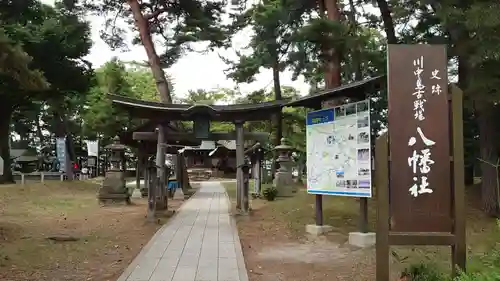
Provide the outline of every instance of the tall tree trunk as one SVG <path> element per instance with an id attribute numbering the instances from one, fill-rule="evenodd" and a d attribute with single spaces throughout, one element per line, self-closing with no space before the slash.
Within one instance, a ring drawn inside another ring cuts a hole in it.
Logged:
<path id="1" fill-rule="evenodd" d="M 325 80 L 326 88 L 333 88 L 337 87 L 341 85 L 340 55 L 333 47 L 332 49 L 326 50 L 325 75 Z M 340 11 L 338 5 L 338 0 L 323 0 L 324 2 L 323 6 L 325 10 L 324 9 L 323 16 L 326 11 L 326 15 L 329 20 L 340 22 Z"/>
<path id="2" fill-rule="evenodd" d="M 355 80 L 357 81 L 362 79 L 362 72 L 360 56 L 359 50 L 357 48 L 353 51 L 352 55 L 354 67 L 355 68 L 354 75 Z M 357 33 L 358 25 L 356 19 L 356 9 L 354 4 L 354 0 L 349 0 L 349 6 L 351 11 L 348 18 L 349 18 L 350 23 L 352 32 L 355 36 Z"/>
<path id="3" fill-rule="evenodd" d="M 382 19 L 387 39 L 388 44 L 397 44 L 397 39 L 395 31 L 393 19 L 392 17 L 390 8 L 388 4 L 387 0 L 377 0 L 377 4 L 378 4 Z"/>
<path id="4" fill-rule="evenodd" d="M 497 217 L 500 215 L 498 186 L 499 182 L 498 173 L 498 162 L 499 152 L 496 145 L 498 134 L 496 133 L 495 106 L 491 104 L 485 104 L 478 108 L 478 123 L 480 134 L 479 139 L 481 163 L 482 179 L 481 192 L 482 190 L 482 206 L 485 213 L 491 216 Z"/>
<path id="5" fill-rule="evenodd" d="M 156 52 L 153 40 L 150 32 L 148 20 L 142 13 L 140 5 L 137 0 L 126 0 L 132 11 L 136 26 L 138 28 L 141 40 L 147 54 L 151 70 L 156 82 L 156 86 L 160 95 L 161 102 L 166 103 L 172 103 L 172 99 L 165 73 L 161 66 L 161 62 L 159 57 Z M 158 144 L 156 161 L 156 165 L 158 168 L 157 176 L 161 179 L 160 183 L 163 183 L 166 176 L 164 173 L 165 159 L 164 133 L 165 128 L 160 124 L 158 127 Z M 167 197 L 165 193 L 165 189 L 161 185 L 160 196 L 160 202 L 158 205 L 160 209 L 168 207 L 166 205 Z"/>
<path id="6" fill-rule="evenodd" d="M 275 63 L 272 70 L 273 72 L 273 80 L 275 96 L 275 100 L 282 100 L 282 94 L 280 80 L 280 74 L 279 63 L 277 53 L 275 56 Z M 280 145 L 281 139 L 283 136 L 283 122 L 282 113 L 280 112 L 275 115 L 274 128 L 276 133 L 276 137 L 274 140 L 274 146 Z M 279 168 L 275 158 L 274 157 L 271 163 L 271 174 L 273 179 L 274 179 L 276 171 Z"/>
<path id="7" fill-rule="evenodd" d="M 468 61 L 468 55 L 463 54 L 459 56 L 458 61 L 458 84 L 461 89 L 465 91 L 468 86 L 469 69 L 470 67 Z M 474 182 L 474 166 L 475 160 L 466 161 L 464 168 L 464 177 L 466 185 L 472 185 Z M 470 112 L 464 108 L 464 118 L 470 119 L 468 123 L 477 122 Z M 468 148 L 468 153 L 474 155 L 476 151 L 474 150 L 474 146 Z M 466 132 L 463 137 L 473 138 L 472 132 Z M 475 159 L 475 157 L 470 157 L 467 159 Z M 470 130 L 470 125 L 466 127 Z"/>
<path id="8" fill-rule="evenodd" d="M 126 0 L 132 11 L 136 26 L 139 31 L 141 41 L 144 47 L 148 57 L 150 67 L 154 78 L 156 83 L 157 88 L 160 94 L 160 98 L 163 103 L 171 103 L 172 101 L 171 94 L 169 88 L 168 82 L 166 78 L 165 74 L 161 66 L 161 62 L 159 57 L 156 52 L 155 48 L 149 28 L 149 24 L 147 20 L 142 13 L 140 5 L 137 0 Z"/>
<path id="9" fill-rule="evenodd" d="M 9 144 L 10 138 L 10 128 L 13 110 L 10 106 L 1 106 L 0 109 L 0 155 L 3 160 L 3 175 L 0 176 L 0 184 L 5 184 L 14 183 L 11 167 L 10 150 Z"/>
<path id="10" fill-rule="evenodd" d="M 280 74 L 279 63 L 276 57 L 276 61 L 274 66 L 273 67 L 273 80 L 275 96 L 275 100 L 281 100 L 282 98 L 282 94 L 280 80 Z M 280 111 L 276 116 L 275 124 L 276 130 L 276 138 L 274 144 L 279 146 L 280 142 L 280 141 L 283 136 L 283 132 L 282 115 Z"/>

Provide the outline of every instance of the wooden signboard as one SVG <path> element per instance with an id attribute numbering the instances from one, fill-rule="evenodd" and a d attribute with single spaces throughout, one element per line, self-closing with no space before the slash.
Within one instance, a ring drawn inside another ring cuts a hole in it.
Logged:
<path id="1" fill-rule="evenodd" d="M 450 171 L 449 158 L 450 154 L 447 79 L 447 59 L 446 50 L 443 46 L 429 45 L 398 45 L 390 46 L 388 59 L 389 73 L 388 121 L 389 125 L 390 153 L 391 157 L 390 170 L 398 172 L 390 174 L 390 198 L 391 230 L 406 232 L 451 232 L 451 219 L 450 215 L 451 197 Z"/>
<path id="2" fill-rule="evenodd" d="M 465 263 L 464 187 L 463 172 L 463 141 L 462 94 L 457 87 L 448 94 L 447 63 L 446 45 L 388 45 L 388 133 L 377 141 L 376 150 L 378 214 L 377 235 L 377 281 L 389 281 L 389 245 L 452 245 L 453 264 L 463 268 Z"/>

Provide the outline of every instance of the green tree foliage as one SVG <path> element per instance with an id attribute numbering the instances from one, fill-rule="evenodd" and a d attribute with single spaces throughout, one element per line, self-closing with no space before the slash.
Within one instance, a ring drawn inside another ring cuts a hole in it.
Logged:
<path id="1" fill-rule="evenodd" d="M 8 77 L 12 79 L 19 84 L 20 87 L 25 90 L 39 90 L 46 89 L 48 85 L 42 73 L 38 70 L 34 69 L 30 69 L 29 64 L 31 63 L 32 59 L 22 48 L 19 44 L 8 37 L 3 28 L 0 28 L 0 54 L 2 54 L 0 58 L 0 75 Z"/>
<path id="2" fill-rule="evenodd" d="M 130 90 L 134 93 L 136 98 L 153 101 L 161 101 L 158 95 L 156 86 L 154 82 L 155 81 L 153 76 L 149 70 L 143 67 L 136 67 L 138 66 L 131 67 L 127 67 L 127 64 L 125 64 L 126 68 L 126 73 L 125 80 L 127 81 L 131 88 Z M 167 76 L 167 80 L 169 81 L 169 89 L 171 94 L 175 97 L 175 90 L 174 84 L 171 78 Z"/>
<path id="3" fill-rule="evenodd" d="M 232 25 L 232 32 L 240 31 L 245 28 L 250 27 L 252 32 L 249 45 L 246 48 L 251 52 L 248 54 L 237 53 L 239 61 L 233 62 L 227 59 L 226 60 L 231 66 L 228 70 L 228 77 L 239 83 L 249 83 L 254 81 L 255 75 L 259 73 L 262 68 L 271 69 L 273 74 L 272 78 L 273 82 L 274 96 L 276 100 L 282 99 L 282 93 L 280 77 L 280 72 L 286 69 L 286 57 L 291 43 L 291 38 L 295 29 L 301 21 L 300 13 L 294 6 L 296 1 L 266 0 L 254 4 L 244 12 L 234 17 L 234 21 Z M 274 144 L 278 145 L 282 136 L 282 117 L 280 113 L 275 119 L 275 133 Z"/>
<path id="4" fill-rule="evenodd" d="M 291 37 L 294 33 L 294 27 L 297 27 L 297 14 L 286 4 L 292 4 L 291 1 L 271 0 L 265 0 L 253 5 L 241 14 L 234 16 L 231 32 L 237 32 L 249 27 L 252 33 L 249 44 L 245 49 L 249 51 L 247 55 L 242 52 L 237 52 L 238 58 L 236 62 L 226 59 L 230 66 L 228 70 L 228 77 L 240 83 L 244 82 L 249 83 L 254 81 L 256 75 L 262 68 L 275 69 L 279 72 L 284 70 L 286 66 L 284 62 L 291 43 Z"/>
<path id="5" fill-rule="evenodd" d="M 1 182 L 7 182 L 12 180 L 10 165 L 9 146 L 10 126 L 13 114 L 27 108 L 31 109 L 38 108 L 31 104 L 40 101 L 45 101 L 52 107 L 56 108 L 52 117 L 58 124 L 58 135 L 67 134 L 68 121 L 65 113 L 75 110 L 69 107 L 79 104 L 75 100 L 87 91 L 92 73 L 87 65 L 81 58 L 88 54 L 91 46 L 89 25 L 80 19 L 79 15 L 68 7 L 61 3 L 54 8 L 33 0 L 28 1 L 0 1 L 0 22 L 2 26 L 2 40 L 7 51 L 11 51 L 12 57 L 7 56 L 2 62 L 10 64 L 10 68 L 4 68 L 0 77 L 0 93 L 2 100 L 0 107 L 0 147 L 1 155 L 4 160 L 4 173 Z M 16 66 L 13 62 L 22 62 L 22 56 L 30 69 L 23 69 L 22 64 Z M 23 55 L 20 48 L 28 55 Z M 41 79 L 40 72 L 45 80 Z M 25 83 L 31 81 L 37 83 Z"/>
<path id="6" fill-rule="evenodd" d="M 184 0 L 180 1 L 149 0 L 140 2 L 141 12 L 148 23 L 150 33 L 162 39 L 160 55 L 162 67 L 166 68 L 175 63 L 185 52 L 193 50 L 191 43 L 198 42 L 208 42 L 208 48 L 222 47 L 227 37 L 223 27 L 221 18 L 224 8 L 224 3 L 219 1 L 212 1 Z M 128 45 L 123 36 L 124 30 L 117 25 L 117 18 L 123 19 L 133 30 L 137 30 L 134 26 L 134 17 L 131 5 L 134 1 L 110 0 L 112 1 L 86 1 L 86 8 L 90 11 L 106 17 L 106 25 L 100 36 L 113 48 L 124 48 Z M 141 37 L 137 33 L 132 43 L 137 44 L 141 42 Z"/>
<path id="7" fill-rule="evenodd" d="M 237 94 L 235 91 L 228 89 L 221 88 L 221 89 L 210 90 L 208 91 L 201 89 L 194 91 L 190 90 L 184 98 L 180 98 L 179 100 L 181 103 L 192 104 L 206 104 L 210 105 L 217 104 L 227 104 L 232 102 Z"/>
<path id="8" fill-rule="evenodd" d="M 473 148 L 476 137 L 473 132 L 476 121 L 479 135 L 477 139 L 479 149 L 478 154 L 474 154 L 474 149 L 468 151 L 466 157 L 469 163 L 477 157 L 481 159 L 482 183 L 481 187 L 483 207 L 488 214 L 495 216 L 500 215 L 500 206 L 497 199 L 499 193 L 497 168 L 495 168 L 500 153 L 497 140 L 498 123 L 493 121 L 497 117 L 498 89 L 498 76 L 495 66 L 499 63 L 498 48 L 500 41 L 497 35 L 500 30 L 500 22 L 494 11 L 498 10 L 499 4 L 492 1 L 407 1 L 401 2 L 378 0 L 377 3 L 380 9 L 387 37 L 391 39 L 390 43 L 402 42 L 407 43 L 433 43 L 448 44 L 448 52 L 452 66 L 452 74 L 458 75 L 458 85 L 464 90 L 467 110 L 465 116 L 469 119 L 465 124 L 467 146 Z M 466 177 L 471 179 L 472 175 Z"/>
<path id="9" fill-rule="evenodd" d="M 385 45 L 386 41 L 379 30 L 366 24 L 362 24 L 355 20 L 359 17 L 363 16 L 361 12 L 363 10 L 358 6 L 353 6 L 353 10 L 344 9 L 342 12 L 346 14 L 354 14 L 355 23 L 347 20 L 337 22 L 321 17 L 318 12 L 318 8 L 305 10 L 302 16 L 309 19 L 297 28 L 292 36 L 290 49 L 288 57 L 288 63 L 293 71 L 295 78 L 302 74 L 307 81 L 313 84 L 324 84 L 323 66 L 328 58 L 323 54 L 325 49 L 335 48 L 340 55 L 342 68 L 342 84 L 348 83 L 368 77 L 371 77 L 385 73 Z M 355 73 L 359 67 L 361 72 L 359 77 L 355 77 Z"/>
<path id="10" fill-rule="evenodd" d="M 127 73 L 124 65 L 117 60 L 113 59 L 102 67 L 96 71 L 95 86 L 91 88 L 88 96 L 83 117 L 84 121 L 84 134 L 93 139 L 105 137 L 107 140 L 100 140 L 108 143 L 110 139 L 117 135 L 123 130 L 130 126 L 131 119 L 125 113 L 121 112 L 117 108 L 112 106 L 111 101 L 107 96 L 107 94 L 121 95 L 134 98 L 134 94 L 131 90 L 131 86 L 126 79 Z"/>
<path id="11" fill-rule="evenodd" d="M 85 109 L 83 115 L 83 132 L 86 137 L 93 139 L 99 139 L 103 145 L 110 143 L 113 137 L 126 130 L 132 129 L 140 124 L 141 120 L 135 119 L 126 112 L 112 105 L 111 101 L 108 97 L 107 94 L 120 95 L 137 99 L 157 101 L 159 98 L 156 91 L 156 86 L 151 73 L 143 68 L 138 67 L 134 68 L 127 68 L 125 64 L 114 58 L 105 64 L 100 68 L 96 70 L 95 85 L 90 89 L 89 94 L 85 103 Z"/>

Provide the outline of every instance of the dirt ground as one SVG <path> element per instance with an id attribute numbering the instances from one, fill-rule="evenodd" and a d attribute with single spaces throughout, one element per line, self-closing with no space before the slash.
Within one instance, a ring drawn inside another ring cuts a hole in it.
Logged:
<path id="1" fill-rule="evenodd" d="M 145 216 L 147 203 L 145 199 L 133 199 L 133 205 L 108 206 L 104 207 L 99 205 L 96 199 L 97 184 L 90 182 L 61 183 L 56 181 L 44 184 L 37 183 L 33 184 L 0 186 L 0 280 L 5 281 L 62 281 L 66 280 L 79 281 L 115 281 L 161 225 L 169 219 L 165 216 L 161 216 L 157 223 L 146 223 Z M 169 210 L 176 210 L 182 203 L 178 201 L 169 200 Z M 58 239 L 74 238 L 78 241 L 52 241 L 50 237 Z"/>
<path id="2" fill-rule="evenodd" d="M 346 244 L 346 237 L 339 235 L 327 237 L 313 237 L 291 230 L 290 226 L 278 213 L 270 212 L 264 202 L 254 203 L 251 217 L 237 217 L 238 228 L 250 281 L 302 281 L 306 280 L 323 281 L 341 280 L 346 281 L 366 281 L 371 280 L 375 269 L 374 254 L 373 250 L 356 249 Z"/>
<path id="3" fill-rule="evenodd" d="M 312 237 L 305 233 L 305 225 L 314 223 L 314 197 L 309 195 L 302 188 L 294 197 L 268 202 L 260 199 L 252 200 L 252 211 L 250 216 L 237 216 L 236 219 L 250 281 L 275 281 L 279 280 L 294 281 L 312 280 L 317 281 L 375 281 L 375 248 L 361 249 L 347 245 L 348 233 L 356 230 L 358 214 L 358 204 L 356 198 L 324 197 L 324 214 L 325 224 L 334 226 L 334 231 L 322 237 Z M 401 271 L 412 263 L 420 262 L 431 263 L 445 270 L 450 268 L 450 250 L 446 247 L 411 247 L 391 247 L 391 262 L 392 280 L 398 280 Z M 487 249 L 497 246 L 499 231 L 494 219 L 487 218 L 474 206 L 470 206 L 468 214 L 467 234 L 471 266 L 475 257 L 480 257 Z M 369 218 L 371 229 L 374 229 L 375 217 L 375 204 L 371 199 Z M 225 184 L 230 197 L 234 198 L 235 194 L 234 184 Z"/>

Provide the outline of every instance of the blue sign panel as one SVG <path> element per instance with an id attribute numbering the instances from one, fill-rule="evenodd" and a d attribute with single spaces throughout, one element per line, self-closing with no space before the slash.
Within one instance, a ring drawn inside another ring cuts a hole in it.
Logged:
<path id="1" fill-rule="evenodd" d="M 309 112 L 307 115 L 307 125 L 313 125 L 326 123 L 335 121 L 334 120 L 334 109 L 324 109 L 326 110 L 322 110 L 313 112 Z"/>

